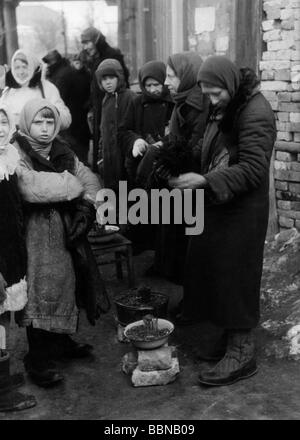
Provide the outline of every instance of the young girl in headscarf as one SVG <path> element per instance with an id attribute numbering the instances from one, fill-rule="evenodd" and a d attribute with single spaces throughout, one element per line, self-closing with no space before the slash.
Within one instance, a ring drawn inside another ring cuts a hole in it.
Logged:
<path id="1" fill-rule="evenodd" d="M 26 251 L 21 198 L 18 189 L 16 171 L 20 157 L 15 147 L 9 143 L 14 128 L 13 119 L 5 107 L 0 105 L 0 203 L 1 207 L 0 226 L 0 411 L 20 410 L 32 407 L 36 404 L 34 396 L 27 396 L 11 391 L 16 387 L 22 385 L 23 379 L 21 375 L 9 375 L 10 357 L 6 349 L 6 330 L 9 324 L 9 312 L 21 310 L 25 305 L 27 301 L 26 262 Z"/>
<path id="2" fill-rule="evenodd" d="M 91 351 L 91 346 L 76 343 L 68 336 L 76 332 L 78 324 L 78 311 L 75 295 L 75 272 L 71 253 L 67 245 L 86 235 L 94 219 L 93 207 L 87 199 L 95 199 L 100 186 L 97 177 L 81 163 L 67 145 L 57 137 L 60 127 L 60 118 L 57 110 L 48 100 L 38 99 L 26 103 L 20 115 L 20 134 L 15 138 L 22 160 L 18 171 L 20 191 L 27 206 L 26 213 L 26 235 L 28 258 L 27 272 L 28 286 L 28 302 L 18 319 L 19 324 L 27 327 L 29 351 L 25 358 L 25 366 L 32 379 L 40 386 L 50 386 L 62 380 L 62 375 L 54 369 L 51 361 L 55 356 L 55 349 L 62 349 L 61 355 L 71 358 L 87 356 Z M 75 199 L 79 199 L 76 204 L 70 202 Z"/>
<path id="3" fill-rule="evenodd" d="M 0 104 L 5 104 L 12 111 L 16 125 L 19 125 L 20 112 L 24 106 L 29 100 L 37 98 L 45 98 L 58 108 L 61 120 L 61 130 L 67 129 L 71 123 L 71 115 L 69 110 L 64 103 L 56 86 L 46 79 L 42 78 L 42 63 L 32 54 L 19 48 L 14 54 L 11 61 L 11 68 L 6 75 L 6 86 L 2 93 L 0 100 Z"/>
<path id="4" fill-rule="evenodd" d="M 186 173 L 169 181 L 171 187 L 183 189 L 205 188 L 205 226 L 203 234 L 191 237 L 188 250 L 184 288 L 183 314 L 187 320 L 204 322 L 209 321 L 222 330 L 225 347 L 212 354 L 220 360 L 213 369 L 200 372 L 199 379 L 201 384 L 214 386 L 230 384 L 253 375 L 257 372 L 253 331 L 259 321 L 260 284 L 262 275 L 264 246 L 268 223 L 269 207 L 269 173 L 270 161 L 276 137 L 276 128 L 274 115 L 269 103 L 260 92 L 258 78 L 251 69 L 240 69 L 226 57 L 212 56 L 205 61 L 200 69 L 198 76 L 199 85 L 209 97 L 212 105 L 210 117 L 203 143 L 200 173 Z"/>

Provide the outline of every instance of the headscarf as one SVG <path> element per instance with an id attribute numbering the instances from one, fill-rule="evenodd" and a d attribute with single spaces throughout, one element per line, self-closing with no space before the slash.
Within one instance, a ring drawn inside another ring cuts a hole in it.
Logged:
<path id="1" fill-rule="evenodd" d="M 197 75 L 203 61 L 199 54 L 195 52 L 182 52 L 170 56 L 167 63 L 174 71 L 176 75 L 180 80 L 180 84 L 177 92 L 174 98 L 175 101 L 179 103 L 184 102 L 190 93 L 193 88 L 197 85 Z"/>
<path id="2" fill-rule="evenodd" d="M 18 49 L 14 54 L 11 61 L 11 72 L 15 80 L 19 85 L 23 86 L 27 86 L 32 78 L 34 74 L 37 69 L 41 64 L 38 59 L 32 54 L 22 49 Z M 19 60 L 26 63 L 28 66 L 28 76 L 25 80 L 21 81 L 17 76 L 16 77 L 14 64 L 16 60 Z"/>
<path id="3" fill-rule="evenodd" d="M 58 111 L 55 106 L 45 99 L 38 98 L 29 101 L 25 104 L 20 114 L 20 119 L 19 126 L 21 134 L 25 136 L 28 140 L 34 151 L 35 151 L 44 157 L 48 157 L 52 146 L 52 142 L 55 138 L 59 132 L 60 128 L 60 119 Z M 55 127 L 54 132 L 51 138 L 47 144 L 42 144 L 38 142 L 31 136 L 30 131 L 32 123 L 36 115 L 45 108 L 47 108 L 51 110 L 54 116 L 54 125 Z"/>
<path id="4" fill-rule="evenodd" d="M 150 61 L 143 65 L 139 71 L 139 82 L 141 90 L 143 95 L 155 101 L 160 100 L 168 96 L 169 98 L 169 93 L 168 88 L 164 85 L 166 77 L 166 66 L 163 62 L 159 61 Z M 145 87 L 145 82 L 148 78 L 152 78 L 164 86 L 161 94 L 156 96 L 148 92 Z"/>
<path id="5" fill-rule="evenodd" d="M 0 181 L 4 179 L 9 180 L 9 175 L 15 174 L 14 173 L 20 158 L 17 149 L 9 142 L 15 130 L 14 120 L 8 108 L 4 105 L 0 105 L 0 112 L 5 114 L 8 120 L 9 126 L 9 132 L 6 139 L 4 143 L 0 145 Z"/>
<path id="6" fill-rule="evenodd" d="M 238 90 L 240 83 L 240 71 L 236 65 L 231 61 L 227 58 L 223 56 L 209 56 L 206 60 L 201 67 L 199 71 L 197 80 L 198 84 L 204 82 L 223 89 L 227 90 L 231 98 L 235 96 Z"/>
<path id="7" fill-rule="evenodd" d="M 103 77 L 107 75 L 117 76 L 119 80 L 116 92 L 118 92 L 126 88 L 126 86 L 124 72 L 123 68 L 119 61 L 115 59 L 112 59 L 108 58 L 101 62 L 96 71 L 95 74 L 98 85 L 101 90 L 103 90 L 103 88 L 101 82 Z"/>
<path id="8" fill-rule="evenodd" d="M 96 44 L 98 40 L 103 34 L 99 30 L 94 27 L 89 27 L 84 30 L 81 35 L 81 41 L 82 43 L 90 41 Z"/>

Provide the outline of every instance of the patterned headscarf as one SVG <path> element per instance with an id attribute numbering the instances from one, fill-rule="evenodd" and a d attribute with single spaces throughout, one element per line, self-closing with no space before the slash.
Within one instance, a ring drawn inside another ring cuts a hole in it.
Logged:
<path id="1" fill-rule="evenodd" d="M 48 157 L 53 141 L 59 132 L 60 128 L 60 117 L 58 111 L 55 106 L 45 99 L 39 98 L 28 101 L 23 108 L 20 114 L 20 119 L 19 126 L 21 134 L 27 138 L 31 145 L 33 149 L 44 157 Z M 54 118 L 54 123 L 55 127 L 54 132 L 47 144 L 38 142 L 31 136 L 30 131 L 32 123 L 35 117 L 39 112 L 45 108 L 50 109 L 53 114 Z"/>

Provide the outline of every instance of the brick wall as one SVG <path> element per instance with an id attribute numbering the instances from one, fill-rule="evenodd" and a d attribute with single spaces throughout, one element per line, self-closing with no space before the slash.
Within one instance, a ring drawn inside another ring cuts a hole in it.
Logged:
<path id="1" fill-rule="evenodd" d="M 280 228 L 290 228 L 296 226 L 300 231 L 300 0 L 264 0 L 263 4 L 264 12 L 264 20 L 262 24 L 265 47 L 260 65 L 262 84 L 262 92 L 270 102 L 276 116 L 277 124 L 277 134 L 276 153 L 274 167 L 276 199 Z"/>

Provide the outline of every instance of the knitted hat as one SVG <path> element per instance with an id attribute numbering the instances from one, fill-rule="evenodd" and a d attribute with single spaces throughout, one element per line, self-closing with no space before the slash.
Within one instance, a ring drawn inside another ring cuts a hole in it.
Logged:
<path id="1" fill-rule="evenodd" d="M 92 41 L 95 45 L 98 40 L 101 35 L 102 37 L 102 33 L 99 30 L 94 27 L 89 27 L 82 32 L 81 37 L 81 42 L 83 43 L 91 41 L 91 43 Z"/>

